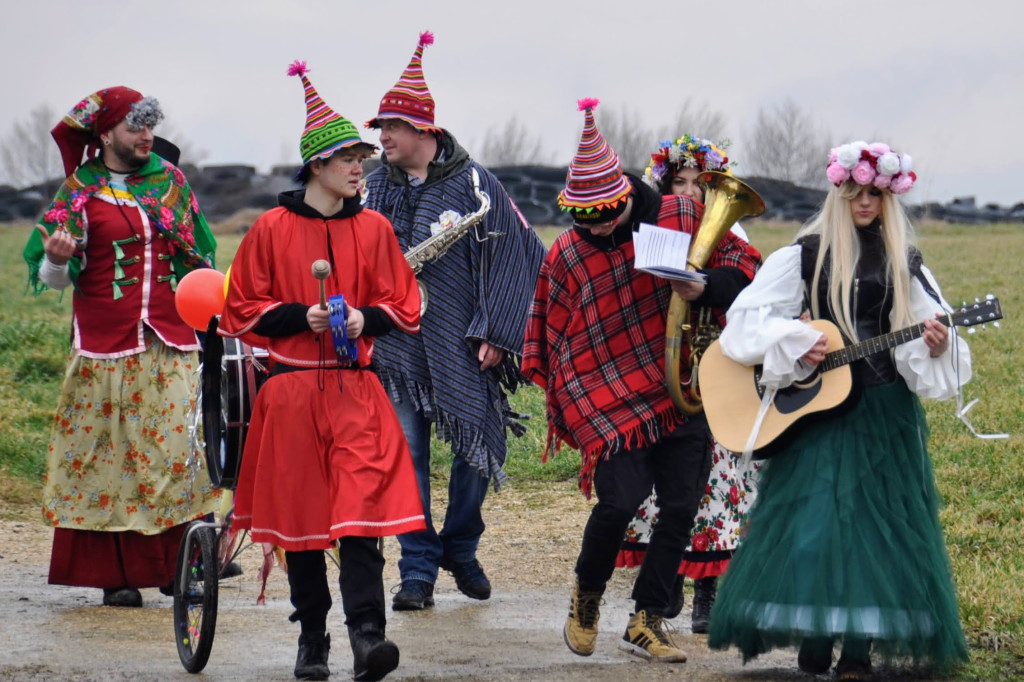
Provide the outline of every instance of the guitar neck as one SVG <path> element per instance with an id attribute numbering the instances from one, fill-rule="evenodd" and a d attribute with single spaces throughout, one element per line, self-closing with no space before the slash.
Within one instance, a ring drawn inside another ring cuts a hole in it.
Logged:
<path id="1" fill-rule="evenodd" d="M 823 371 L 828 371 L 889 349 L 920 337 L 926 328 L 923 322 L 909 327 L 882 335 L 827 353 L 819 368 Z M 935 318 L 947 326 L 951 326 L 950 318 Z"/>

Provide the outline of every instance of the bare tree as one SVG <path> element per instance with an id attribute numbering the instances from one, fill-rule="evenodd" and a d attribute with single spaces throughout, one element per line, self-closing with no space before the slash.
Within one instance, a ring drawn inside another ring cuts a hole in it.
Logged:
<path id="1" fill-rule="evenodd" d="M 179 165 L 186 164 L 198 165 L 209 157 L 209 152 L 205 149 L 199 147 L 184 135 L 174 126 L 163 121 L 153 132 L 176 145 L 180 151 Z"/>
<path id="2" fill-rule="evenodd" d="M 629 171 L 638 172 L 645 168 L 658 140 L 656 132 L 651 128 L 643 124 L 640 115 L 635 111 L 624 107 L 617 109 L 602 109 L 595 113 L 597 127 L 608 144 L 617 154 L 624 169 Z"/>
<path id="3" fill-rule="evenodd" d="M 657 128 L 644 124 L 638 112 L 623 107 L 618 109 L 603 109 L 595 114 L 599 130 L 609 145 L 616 151 L 624 168 L 637 173 L 647 166 L 660 141 L 675 139 L 685 133 L 718 141 L 726 126 L 726 118 L 720 111 L 712 109 L 704 102 L 698 103 L 688 97 L 677 110 L 675 120 L 671 125 Z"/>
<path id="4" fill-rule="evenodd" d="M 16 122 L 9 133 L 0 142 L 0 178 L 13 185 L 22 187 L 64 177 L 63 166 L 59 150 L 52 137 L 50 131 L 60 119 L 49 104 L 42 104 L 31 111 L 25 121 Z M 197 164 L 209 156 L 205 149 L 200 149 L 172 126 L 164 124 L 158 129 L 158 133 L 175 144 L 181 151 L 180 163 Z"/>
<path id="5" fill-rule="evenodd" d="M 660 140 L 676 139 L 685 133 L 717 142 L 725 137 L 727 119 L 721 111 L 711 108 L 706 101 L 698 103 L 688 96 L 677 110 L 676 118 L 671 128 L 660 130 Z"/>
<path id="6" fill-rule="evenodd" d="M 792 182 L 798 185 L 811 187 L 821 185 L 825 176 L 823 170 L 829 149 L 831 137 L 827 131 L 816 124 L 809 113 L 803 110 L 792 99 L 787 99 L 780 104 L 759 109 L 755 123 L 745 134 L 744 159 L 745 174 L 754 175 Z"/>
<path id="7" fill-rule="evenodd" d="M 27 186 L 53 179 L 63 177 L 63 167 L 59 151 L 49 132 L 59 120 L 51 105 L 42 104 L 31 111 L 26 120 L 16 122 L 9 133 L 0 142 L 0 164 L 2 164 L 2 176 L 8 182 L 17 186 Z"/>
<path id="8" fill-rule="evenodd" d="M 480 147 L 479 157 L 482 163 L 491 166 L 501 166 L 534 164 L 541 165 L 553 163 L 552 153 L 544 151 L 543 142 L 540 136 L 528 132 L 517 116 L 513 116 L 501 127 L 493 126 L 488 130 Z"/>

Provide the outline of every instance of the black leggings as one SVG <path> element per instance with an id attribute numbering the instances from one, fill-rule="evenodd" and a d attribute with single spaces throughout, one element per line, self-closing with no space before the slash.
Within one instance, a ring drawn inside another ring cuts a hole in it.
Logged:
<path id="1" fill-rule="evenodd" d="M 355 537 L 348 536 L 340 538 L 340 588 L 347 626 L 355 627 L 367 622 L 375 623 L 382 631 L 386 623 L 382 573 L 385 561 L 379 550 L 377 538 Z M 321 550 L 286 552 L 291 599 L 295 610 L 289 618 L 292 622 L 300 621 L 303 632 L 326 631 L 327 616 L 332 604 L 327 578 L 325 553 Z"/>

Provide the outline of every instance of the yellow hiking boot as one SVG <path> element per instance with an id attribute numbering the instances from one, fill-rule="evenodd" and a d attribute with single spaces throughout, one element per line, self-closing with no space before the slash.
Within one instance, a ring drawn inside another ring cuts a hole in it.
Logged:
<path id="1" fill-rule="evenodd" d="M 620 644 L 620 648 L 628 652 L 651 661 L 666 662 L 685 662 L 687 658 L 686 654 L 676 646 L 672 640 L 663 629 L 663 617 L 649 612 L 642 610 L 631 616 L 624 635 Z"/>
<path id="2" fill-rule="evenodd" d="M 577 580 L 572 594 L 569 612 L 563 631 L 564 640 L 571 651 L 577 655 L 588 656 L 594 652 L 598 630 L 597 625 L 600 616 L 599 608 L 603 592 L 590 592 L 582 591 Z"/>

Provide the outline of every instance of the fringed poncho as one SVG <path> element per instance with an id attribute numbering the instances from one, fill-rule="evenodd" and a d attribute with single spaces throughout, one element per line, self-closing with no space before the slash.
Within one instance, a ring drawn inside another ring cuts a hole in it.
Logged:
<path id="1" fill-rule="evenodd" d="M 484 475 L 494 477 L 496 488 L 506 476 L 502 470 L 506 455 L 506 427 L 519 436 L 526 431 L 509 405 L 506 395 L 525 382 L 518 367 L 528 311 L 544 252 L 544 246 L 522 217 L 496 178 L 472 160 L 448 132 L 440 140 L 441 156 L 432 165 L 424 183 L 413 186 L 402 170 L 387 163 L 367 178 L 365 204 L 391 220 L 404 251 L 428 238 L 444 212 L 453 211 L 459 218 L 477 210 L 481 204 L 474 193 L 470 177 L 473 167 L 479 173 L 481 190 L 489 195 L 492 206 L 484 221 L 454 245 L 442 258 L 426 266 L 418 278 L 428 291 L 429 303 L 417 335 L 394 333 L 377 340 L 373 365 L 393 400 L 398 382 L 404 383 L 417 408 L 436 423 L 438 438 L 450 443 L 456 455 L 464 458 Z M 505 359 L 497 366 L 481 373 L 477 356 L 480 339 L 505 350 Z M 476 240 L 485 232 L 494 234 L 482 242 Z"/>

